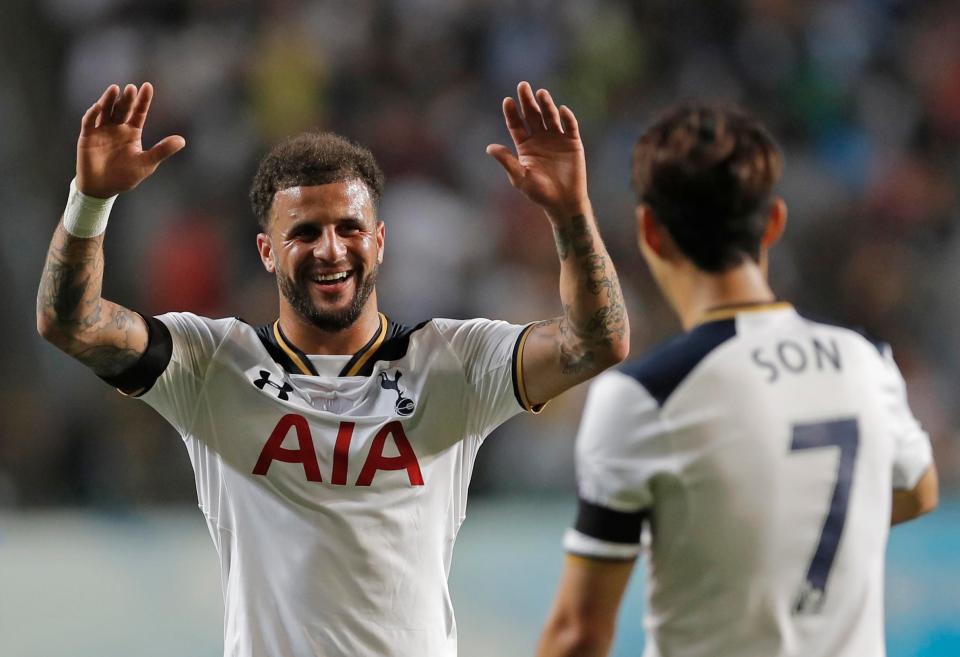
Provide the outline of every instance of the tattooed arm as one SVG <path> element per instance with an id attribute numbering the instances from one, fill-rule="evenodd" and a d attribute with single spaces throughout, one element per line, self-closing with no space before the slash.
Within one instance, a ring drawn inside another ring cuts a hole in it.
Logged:
<path id="1" fill-rule="evenodd" d="M 103 270 L 103 234 L 90 238 L 73 237 L 60 223 L 56 230 L 47 255 L 37 298 L 37 328 L 43 337 L 102 376 L 116 376 L 135 362 L 147 347 L 148 331 L 145 322 L 139 315 L 101 297 Z M 152 86 L 147 82 L 139 89 L 128 84 L 122 93 L 117 85 L 111 85 L 83 117 L 77 152 L 77 187 L 82 193 L 99 198 L 107 198 L 133 188 L 152 173 L 162 161 L 182 148 L 185 143 L 180 136 L 168 137 L 147 151 L 142 150 L 141 135 L 153 93 Z"/>
<path id="2" fill-rule="evenodd" d="M 560 260 L 560 292 L 563 314 L 559 317 L 537 323 L 528 336 L 523 350 L 523 368 L 527 397 L 533 404 L 542 403 L 625 358 L 629 347 L 629 326 L 617 275 L 600 237 L 588 198 L 584 154 L 575 116 L 566 106 L 557 108 L 548 92 L 542 89 L 535 95 L 528 83 L 518 85 L 518 102 L 511 98 L 504 99 L 503 113 L 518 156 L 503 145 L 490 145 L 487 150 L 505 169 L 511 184 L 543 208 L 552 226 Z"/>
<path id="3" fill-rule="evenodd" d="M 37 301 L 38 330 L 43 337 L 102 376 L 115 376 L 134 364 L 147 347 L 148 332 L 144 320 L 137 314 L 100 297 L 103 272 L 103 235 L 88 239 L 76 238 L 67 233 L 61 224 L 57 228 L 49 249 L 41 280 Z"/>

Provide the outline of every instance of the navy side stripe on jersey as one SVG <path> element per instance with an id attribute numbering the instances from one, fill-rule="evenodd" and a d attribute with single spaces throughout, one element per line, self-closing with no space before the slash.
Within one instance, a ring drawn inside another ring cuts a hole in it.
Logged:
<path id="1" fill-rule="evenodd" d="M 621 371 L 639 382 L 661 407 L 674 391 L 703 359 L 716 348 L 736 335 L 736 319 L 724 319 L 701 324 L 690 331 L 672 339 L 640 359 L 626 363 L 620 367 Z"/>
<path id="2" fill-rule="evenodd" d="M 159 320 L 154 317 L 141 315 L 146 323 L 148 330 L 148 341 L 146 350 L 136 362 L 126 370 L 115 376 L 100 378 L 123 393 L 133 396 L 138 396 L 144 394 L 151 388 L 167 367 L 172 356 L 173 342 L 169 329 Z"/>
<path id="3" fill-rule="evenodd" d="M 648 514 L 645 510 L 633 512 L 621 512 L 601 506 L 580 498 L 578 502 L 578 509 L 576 521 L 574 527 L 577 532 L 596 539 L 612 543 L 637 544 L 640 540 L 642 525 Z"/>

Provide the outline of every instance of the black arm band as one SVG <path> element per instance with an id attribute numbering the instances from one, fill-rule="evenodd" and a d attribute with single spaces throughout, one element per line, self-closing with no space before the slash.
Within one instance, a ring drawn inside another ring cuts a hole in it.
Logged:
<path id="1" fill-rule="evenodd" d="M 148 343 L 146 349 L 137 362 L 122 372 L 114 376 L 106 377 L 100 376 L 104 381 L 128 395 L 137 396 L 142 395 L 150 389 L 166 368 L 171 358 L 173 345 L 172 338 L 169 330 L 164 323 L 154 317 L 149 317 L 141 315 L 146 323 L 148 330 Z"/>
<path id="2" fill-rule="evenodd" d="M 578 503 L 578 512 L 574 528 L 577 532 L 596 539 L 612 543 L 635 544 L 640 542 L 642 525 L 648 514 L 646 510 L 641 510 L 634 512 L 623 512 L 614 510 L 591 503 L 581 498 Z"/>

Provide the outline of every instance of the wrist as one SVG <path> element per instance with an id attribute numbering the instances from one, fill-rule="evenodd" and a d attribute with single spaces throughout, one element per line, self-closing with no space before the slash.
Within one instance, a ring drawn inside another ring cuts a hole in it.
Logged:
<path id="1" fill-rule="evenodd" d="M 84 194 L 78 189 L 75 177 L 71 182 L 66 207 L 63 214 L 63 222 L 64 228 L 70 235 L 80 238 L 89 238 L 96 237 L 104 233 L 112 206 L 117 197 L 116 195 L 106 198 L 100 198 Z"/>
<path id="2" fill-rule="evenodd" d="M 563 225 L 568 223 L 573 219 L 577 217 L 592 217 L 593 213 L 591 204 L 588 198 L 577 201 L 544 209 L 544 211 L 552 223 L 556 225 Z"/>

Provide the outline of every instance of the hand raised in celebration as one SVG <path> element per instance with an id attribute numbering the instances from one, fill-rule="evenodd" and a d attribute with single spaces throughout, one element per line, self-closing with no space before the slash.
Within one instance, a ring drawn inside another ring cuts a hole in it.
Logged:
<path id="1" fill-rule="evenodd" d="M 547 90 L 541 89 L 535 93 L 525 80 L 518 85 L 517 94 L 519 102 L 510 97 L 503 100 L 503 115 L 516 150 L 516 156 L 508 147 L 498 144 L 490 144 L 485 151 L 497 160 L 505 170 L 511 184 L 549 213 L 570 211 L 577 212 L 588 202 L 585 159 L 576 119 L 572 111 L 564 105 L 558 108 Z"/>
<path id="2" fill-rule="evenodd" d="M 78 140 L 76 173 L 78 190 L 93 197 L 106 198 L 130 190 L 152 174 L 162 162 L 185 146 L 184 138 L 176 135 L 166 137 L 147 151 L 143 150 L 141 138 L 143 128 L 153 96 L 153 86 L 145 82 L 139 89 L 134 84 L 128 84 L 121 93 L 118 85 L 110 85 L 97 102 L 87 110 L 82 119 L 80 136 Z"/>

